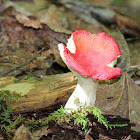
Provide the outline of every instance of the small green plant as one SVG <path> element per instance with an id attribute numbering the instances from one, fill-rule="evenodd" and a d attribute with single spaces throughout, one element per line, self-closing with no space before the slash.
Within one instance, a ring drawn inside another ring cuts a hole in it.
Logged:
<path id="1" fill-rule="evenodd" d="M 15 112 L 13 108 L 12 108 L 10 104 L 6 99 L 9 98 L 13 98 L 13 95 L 11 94 L 7 91 L 1 91 L 0 94 L 0 104 L 1 102 L 0 107 L 1 112 L 0 115 L 0 131 L 4 133 L 9 137 L 11 137 L 13 133 L 13 129 L 14 131 L 18 124 L 20 124 L 22 122 L 22 118 L 21 115 L 20 115 L 16 117 L 15 118 L 15 114 L 14 116 Z M 6 107 L 6 108 L 3 107 L 3 103 L 5 103 Z"/>
<path id="2" fill-rule="evenodd" d="M 67 109 L 62 107 L 61 108 L 56 111 L 55 111 L 49 115 L 50 116 L 39 120 L 34 120 L 34 119 L 26 121 L 26 123 L 25 124 L 31 128 L 38 126 L 43 126 L 48 125 L 49 122 L 54 121 L 59 124 L 61 124 L 63 122 L 69 123 L 72 119 L 73 117 L 74 121 L 74 124 L 79 125 L 77 126 L 82 127 L 82 130 L 84 130 L 86 135 L 88 135 L 88 131 L 90 131 L 87 129 L 89 121 L 88 116 L 89 113 L 94 115 L 95 118 L 98 119 L 99 123 L 103 124 L 106 128 L 107 129 L 112 129 L 112 127 L 122 127 L 128 125 L 126 124 L 109 124 L 108 120 L 103 116 L 103 114 L 99 108 L 95 107 L 79 107 L 79 108 L 76 112 L 76 110 Z M 69 110 L 72 112 L 70 113 L 66 112 Z"/>
<path id="3" fill-rule="evenodd" d="M 0 101 L 2 101 L 6 99 L 6 97 L 8 97 L 13 98 L 13 94 L 11 94 L 7 91 L 0 91 Z"/>
<path id="4" fill-rule="evenodd" d="M 32 78 L 32 74 L 28 72 L 27 73 L 27 79 L 28 79 Z"/>
<path id="5" fill-rule="evenodd" d="M 5 111 L 5 113 L 2 113 L 0 116 L 0 123 L 1 121 L 0 128 L 1 132 L 5 133 L 8 137 L 12 137 L 13 134 L 17 127 L 17 125 L 21 123 L 22 122 L 22 118 L 21 115 L 17 116 L 16 119 L 12 120 L 12 115 L 9 113 L 14 113 L 12 111 L 8 112 L 10 111 Z"/>
<path id="6" fill-rule="evenodd" d="M 55 111 L 49 115 L 48 120 L 49 121 L 55 121 L 59 124 L 61 124 L 63 122 L 69 123 L 70 121 L 70 114 L 67 113 L 65 107 L 64 109 L 61 105 L 61 108 L 56 111 Z"/>
<path id="7" fill-rule="evenodd" d="M 41 126 L 45 126 L 48 125 L 49 122 L 54 121 L 59 124 L 61 124 L 63 122 L 69 123 L 70 121 L 70 114 L 66 113 L 66 109 L 62 107 L 61 108 L 56 111 L 55 111 L 52 113 L 47 117 L 37 120 L 33 119 L 35 118 L 29 119 L 24 122 L 25 126 L 28 126 L 29 129 L 33 129 Z"/>
<path id="8" fill-rule="evenodd" d="M 99 108 L 95 107 L 88 107 L 87 110 L 88 112 L 94 114 L 95 118 L 97 118 L 99 122 L 105 126 L 108 131 L 108 127 L 110 129 L 112 129 L 113 126 L 114 128 L 117 127 L 122 127 L 128 125 L 126 124 L 109 124 L 109 121 L 104 117 L 102 112 Z"/>
<path id="9" fill-rule="evenodd" d="M 113 1 L 117 4 L 120 4 L 124 1 L 122 0 L 115 0 Z"/>
<path id="10" fill-rule="evenodd" d="M 79 114 L 80 113 L 75 112 L 74 115 L 75 121 L 74 119 L 74 124 L 77 124 L 78 126 L 82 126 L 82 128 L 85 132 L 86 133 L 87 133 L 87 129 L 86 128 L 89 121 L 87 117 L 88 113 L 87 112 L 83 112 Z"/>

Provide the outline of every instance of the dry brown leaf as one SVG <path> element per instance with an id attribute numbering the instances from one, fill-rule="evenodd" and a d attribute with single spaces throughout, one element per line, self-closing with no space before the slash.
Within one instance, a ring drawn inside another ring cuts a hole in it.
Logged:
<path id="1" fill-rule="evenodd" d="M 0 133 L 0 140 L 4 140 L 4 138 Z"/>
<path id="2" fill-rule="evenodd" d="M 85 138 L 85 140 L 93 140 L 93 139 L 90 135 L 86 135 Z"/>
<path id="3" fill-rule="evenodd" d="M 36 69 L 36 73 L 40 75 L 45 75 L 46 73 L 46 69 L 49 69 L 55 59 L 52 54 L 53 54 L 51 48 L 55 50 L 58 59 L 59 55 L 57 46 L 59 42 L 64 42 L 64 44 L 67 37 L 69 36 L 63 33 L 59 33 L 55 32 L 52 30 L 46 25 L 42 24 L 43 28 L 41 29 L 28 28 L 21 24 L 12 16 L 9 17 L 0 17 L 0 37 L 1 35 L 0 42 L 0 55 L 1 53 L 0 61 L 1 65 L 0 66 L 0 74 L 2 74 L 16 67 L 18 67 L 26 62 L 40 50 L 43 48 L 42 55 L 40 54 L 31 61 L 26 65 L 20 69 L 17 70 L 8 74 L 8 76 L 13 75 L 19 75 L 25 71 L 32 70 Z M 43 55 L 43 51 L 48 51 L 47 55 Z"/>
<path id="4" fill-rule="evenodd" d="M 42 28 L 42 26 L 39 19 L 38 19 L 34 17 L 30 17 L 30 18 L 22 13 L 18 12 L 17 11 L 15 16 L 18 22 L 22 24 L 27 27 L 32 27 L 36 29 Z"/>
<path id="5" fill-rule="evenodd" d="M 39 140 L 42 136 L 46 136 L 50 133 L 52 133 L 52 132 L 49 128 L 48 130 L 48 126 L 43 126 L 45 127 L 41 127 L 40 130 L 33 131 L 31 134 L 31 135 L 33 139 L 34 140 Z"/>
<path id="6" fill-rule="evenodd" d="M 119 65 L 118 63 L 118 67 L 120 67 L 123 72 L 129 68 L 130 68 L 131 64 L 130 58 L 130 54 L 128 46 L 123 34 L 118 30 L 117 31 L 110 34 L 112 38 L 113 37 L 114 38 L 119 45 L 119 46 L 121 50 L 121 55 L 120 60 L 121 58 Z"/>
<path id="7" fill-rule="evenodd" d="M 97 106 L 106 114 L 110 114 L 117 115 L 121 116 L 123 118 L 127 118 L 131 121 L 130 122 L 135 124 L 135 127 L 134 125 L 133 130 L 138 131 L 140 131 L 140 103 L 139 105 L 140 97 L 140 87 L 136 85 L 134 81 L 129 77 L 127 73 L 124 73 L 120 80 L 118 82 L 111 85 L 102 85 L 98 88 L 96 106 Z"/>
<path id="8" fill-rule="evenodd" d="M 15 135 L 12 140 L 30 140 L 31 138 L 28 131 L 29 131 L 28 128 L 27 128 L 23 125 L 22 125 L 16 130 Z"/>
<path id="9" fill-rule="evenodd" d="M 16 131 L 14 136 L 12 140 L 39 140 L 43 135 L 47 136 L 49 132 L 48 127 L 49 126 L 41 127 L 40 130 L 37 130 L 33 132 L 30 132 L 28 128 L 23 125 L 25 124 L 22 124 Z"/>

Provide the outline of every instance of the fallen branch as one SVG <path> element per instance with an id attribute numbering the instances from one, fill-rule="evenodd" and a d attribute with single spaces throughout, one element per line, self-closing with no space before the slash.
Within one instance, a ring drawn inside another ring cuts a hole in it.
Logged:
<path id="1" fill-rule="evenodd" d="M 65 104 L 66 100 L 67 100 L 74 89 L 77 81 L 76 80 L 77 78 L 71 73 L 67 73 L 65 74 L 61 74 L 45 76 L 41 78 L 32 78 L 27 80 L 21 81 L 19 83 L 18 79 L 16 83 L 15 82 L 15 78 L 14 81 L 12 83 L 6 84 L 2 87 L 0 88 L 3 92 L 8 90 L 11 94 L 12 93 L 14 98 L 8 98 L 8 100 L 16 112 L 28 112 L 32 111 L 39 110 L 49 107 L 49 108 L 54 105 L 59 104 Z M 5 80 L 0 80 L 2 82 L 7 81 L 7 79 L 5 76 Z"/>

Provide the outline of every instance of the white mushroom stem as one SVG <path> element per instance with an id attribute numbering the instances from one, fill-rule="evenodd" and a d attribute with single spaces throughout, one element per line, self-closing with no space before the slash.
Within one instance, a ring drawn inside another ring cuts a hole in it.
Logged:
<path id="1" fill-rule="evenodd" d="M 70 108 L 76 110 L 77 110 L 78 107 L 77 102 L 77 100 L 80 104 L 80 105 L 84 106 L 83 105 L 87 107 L 88 106 L 94 106 L 96 98 L 96 91 L 98 83 L 98 82 L 92 80 L 94 79 L 90 78 L 86 78 L 78 74 L 78 82 L 76 88 L 68 100 L 65 106 L 65 108 Z"/>
<path id="2" fill-rule="evenodd" d="M 68 100 L 65 106 L 65 108 L 69 108 L 77 110 L 78 109 L 77 100 L 81 105 L 90 106 L 94 106 L 96 98 L 96 93 L 98 82 L 94 81 L 93 80 L 92 78 L 88 78 L 81 75 L 70 67 L 65 58 L 63 53 L 64 49 L 64 46 L 61 44 L 59 44 L 58 47 L 59 48 L 61 57 L 65 63 L 72 72 L 77 75 L 78 79 L 78 82 L 76 88 Z M 74 49 L 73 47 L 71 51 L 70 48 L 68 49 L 72 52 L 76 51 Z M 71 42 L 72 37 L 70 38 L 68 43 L 72 43 Z"/>

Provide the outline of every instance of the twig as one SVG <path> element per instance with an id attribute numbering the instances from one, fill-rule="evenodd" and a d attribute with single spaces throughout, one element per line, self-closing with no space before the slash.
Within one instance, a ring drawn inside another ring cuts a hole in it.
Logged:
<path id="1" fill-rule="evenodd" d="M 128 73 L 134 71 L 138 71 L 138 67 L 140 67 L 140 65 L 133 65 L 135 66 L 131 66 L 126 70 Z"/>
<path id="2" fill-rule="evenodd" d="M 136 68 L 140 67 L 140 65 L 136 65 L 134 66 L 129 67 L 131 68 Z"/>
<path id="3" fill-rule="evenodd" d="M 54 60 L 53 61 L 51 64 L 51 66 L 61 58 L 59 57 Z"/>
<path id="4" fill-rule="evenodd" d="M 10 73 L 26 65 L 30 62 L 35 58 L 39 55 L 37 54 L 40 54 L 43 50 L 45 48 L 43 48 L 35 54 L 29 59 L 21 65 L 14 68 L 1 74 L 0 75 L 1 76 L 5 76 Z"/>

